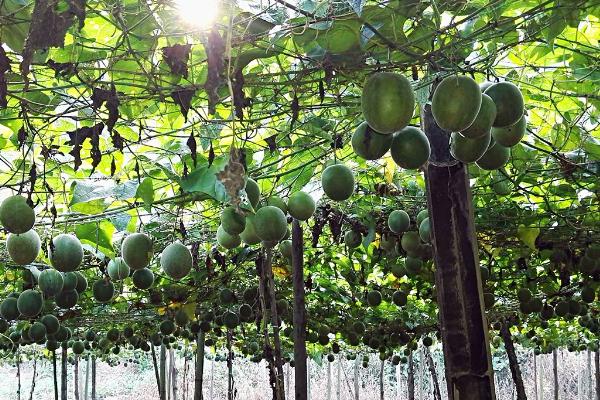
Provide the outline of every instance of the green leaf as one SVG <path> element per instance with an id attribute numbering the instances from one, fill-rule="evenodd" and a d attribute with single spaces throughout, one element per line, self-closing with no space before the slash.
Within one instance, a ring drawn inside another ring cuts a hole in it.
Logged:
<path id="1" fill-rule="evenodd" d="M 112 242 L 112 236 L 115 232 L 115 228 L 113 224 L 107 220 L 104 220 L 100 222 L 93 222 L 80 225 L 75 228 L 75 233 L 82 243 L 83 244 L 89 244 L 95 253 L 96 249 L 107 257 L 114 258 L 114 250 Z"/>
<path id="2" fill-rule="evenodd" d="M 142 182 L 137 189 L 136 194 L 136 198 L 141 198 L 145 205 L 146 210 L 150 212 L 152 205 L 154 201 L 154 197 L 155 193 L 153 185 L 153 179 L 147 176 Z"/>
<path id="3" fill-rule="evenodd" d="M 535 242 L 540 232 L 540 229 L 535 227 L 527 227 L 523 225 L 519 225 L 517 232 L 517 237 L 532 250 L 535 250 L 536 248 Z"/>
<path id="4" fill-rule="evenodd" d="M 182 190 L 188 193 L 203 193 L 214 199 L 218 198 L 217 190 L 216 186 L 217 182 L 216 174 L 223 168 L 226 162 L 226 158 L 217 158 L 211 166 L 205 165 L 201 166 L 193 171 L 186 177 L 181 180 L 181 186 Z"/>

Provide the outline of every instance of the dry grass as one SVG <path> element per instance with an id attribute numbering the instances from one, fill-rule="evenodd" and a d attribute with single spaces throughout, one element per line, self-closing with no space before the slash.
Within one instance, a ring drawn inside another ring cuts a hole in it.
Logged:
<path id="1" fill-rule="evenodd" d="M 137 365 L 111 367 L 104 363 L 98 363 L 97 383 L 98 400 L 154 400 L 158 398 L 154 373 L 150 360 L 143 360 L 148 362 L 144 368 Z M 311 400 L 353 400 L 354 380 L 354 361 L 336 360 L 328 373 L 328 362 L 322 365 L 312 362 L 310 367 L 311 377 Z M 594 373 L 587 369 L 587 353 L 577 353 L 559 352 L 560 400 L 587 400 L 593 398 Z M 271 400 L 267 369 L 264 363 L 257 364 L 240 359 L 234 362 L 235 385 L 238 400 Z M 204 399 L 225 400 L 227 391 L 227 363 L 207 360 L 205 368 Z M 380 360 L 373 354 L 368 368 L 359 367 L 360 400 L 379 400 L 379 376 Z M 384 391 L 386 399 L 407 399 L 406 367 L 395 368 L 387 362 L 384 372 Z M 553 398 L 552 357 L 548 355 L 537 357 L 537 372 L 541 378 L 538 383 L 538 399 Z M 33 399 L 47 400 L 53 398 L 52 367 L 49 361 L 38 361 L 35 393 Z M 515 397 L 512 381 L 505 357 L 495 358 L 496 383 L 499 400 L 511 400 Z M 431 375 L 419 362 L 419 353 L 416 353 L 416 398 L 420 400 L 433 400 Z M 0 385 L 0 400 L 17 399 L 16 367 L 4 364 L 0 369 L 0 376 L 4 377 Z M 177 362 L 178 376 L 178 400 L 190 399 L 193 391 L 193 366 L 190 362 L 186 373 L 184 360 L 179 358 Z M 520 352 L 522 370 L 529 399 L 535 399 L 534 369 L 532 353 Z M 21 399 L 29 399 L 29 395 L 33 369 L 31 361 L 21 364 Z M 441 364 L 441 352 L 434 352 L 443 398 L 446 398 L 446 388 Z M 293 369 L 285 367 L 288 398 L 293 398 Z M 73 399 L 73 367 L 69 365 L 69 399 Z M 80 374 L 82 388 L 85 377 L 85 363 L 81 362 Z M 590 364 L 593 369 L 593 353 Z"/>

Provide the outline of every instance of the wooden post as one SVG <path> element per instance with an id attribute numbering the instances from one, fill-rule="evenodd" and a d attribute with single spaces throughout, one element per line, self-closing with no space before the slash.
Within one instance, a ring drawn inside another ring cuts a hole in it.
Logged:
<path id="1" fill-rule="evenodd" d="M 294 298 L 293 314 L 294 354 L 295 400 L 308 400 L 307 383 L 307 362 L 306 339 L 306 319 L 304 283 L 303 264 L 303 232 L 299 221 L 294 219 L 292 226 L 292 266 Z"/>
<path id="2" fill-rule="evenodd" d="M 92 357 L 92 381 L 91 396 L 91 400 L 97 400 L 96 397 L 96 357 L 94 354 Z"/>
<path id="3" fill-rule="evenodd" d="M 33 364 L 33 371 L 31 385 L 29 400 L 33 400 L 33 397 L 35 388 L 37 373 L 37 359 L 34 355 Z"/>
<path id="4" fill-rule="evenodd" d="M 340 354 L 338 354 L 337 360 L 336 365 L 337 363 L 337 377 L 336 394 L 336 398 L 337 400 L 341 400 L 341 364 L 342 360 Z"/>
<path id="5" fill-rule="evenodd" d="M 600 350 L 596 350 L 595 355 L 595 384 L 596 400 L 600 400 Z"/>
<path id="6" fill-rule="evenodd" d="M 507 355 L 509 360 L 509 364 L 513 380 L 517 394 L 517 400 L 527 400 L 525 389 L 518 361 L 509 328 L 509 322 L 505 321 L 502 325 L 500 332 L 504 342 Z"/>
<path id="7" fill-rule="evenodd" d="M 384 400 L 384 374 L 385 360 L 381 360 L 379 378 L 379 386 L 380 396 L 380 400 Z"/>
<path id="8" fill-rule="evenodd" d="M 80 400 L 79 391 L 79 356 L 75 354 L 74 359 L 74 396 L 75 400 Z"/>
<path id="9" fill-rule="evenodd" d="M 435 364 L 430 351 L 428 347 L 424 347 L 424 351 L 429 370 L 432 378 L 433 386 L 434 400 L 442 400 L 439 386 Z"/>
<path id="10" fill-rule="evenodd" d="M 327 361 L 327 379 L 326 396 L 327 400 L 331 400 L 331 362 Z"/>
<path id="11" fill-rule="evenodd" d="M 430 160 L 426 168 L 426 181 L 431 232 L 431 241 L 433 245 L 438 308 L 444 354 L 449 400 L 495 400 L 494 382 L 487 326 L 484 312 L 483 297 L 478 256 L 470 185 L 466 166 L 452 158 L 449 151 L 449 143 L 450 133 L 443 130 L 436 124 L 432 114 L 430 105 L 425 105 L 421 114 L 422 127 L 430 142 L 432 149 Z"/>
<path id="12" fill-rule="evenodd" d="M 559 400 L 559 392 L 560 388 L 558 378 L 557 351 L 555 348 L 553 351 L 553 367 L 554 387 L 554 400 Z"/>
<path id="13" fill-rule="evenodd" d="M 84 390 L 84 400 L 88 400 L 89 398 L 89 386 L 90 366 L 90 356 L 88 353 L 86 360 L 86 372 Z"/>
<path id="14" fill-rule="evenodd" d="M 195 374 L 194 381 L 195 385 L 194 390 L 194 400 L 203 400 L 203 394 L 202 390 L 203 384 L 204 360 L 204 348 L 205 334 L 201 329 L 198 333 L 196 343 L 196 351 Z"/>
<path id="15" fill-rule="evenodd" d="M 159 397 L 160 399 L 161 393 L 161 385 L 159 371 L 158 363 L 154 344 L 151 344 L 151 351 L 153 363 L 153 367 L 154 369 L 157 386 Z"/>
<path id="16" fill-rule="evenodd" d="M 408 371 L 408 383 L 407 381 L 408 389 L 408 400 L 415 400 L 415 389 L 414 370 L 414 366 L 413 351 L 411 350 L 409 354 Z"/>
<path id="17" fill-rule="evenodd" d="M 162 400 L 166 400 L 166 348 L 164 344 L 161 344 L 160 357 L 160 364 L 159 368 L 160 372 L 160 399 Z"/>
<path id="18" fill-rule="evenodd" d="M 53 371 L 53 376 L 54 390 L 55 400 L 59 400 L 58 387 L 57 372 L 56 355 L 56 351 L 54 350 L 52 351 Z M 96 399 L 91 399 L 94 400 Z"/>
<path id="19" fill-rule="evenodd" d="M 17 400 L 20 400 L 21 396 L 21 378 L 20 363 L 21 359 L 20 357 L 20 353 L 17 349 L 17 358 L 16 362 L 17 372 L 17 379 L 18 383 L 17 392 Z"/>
<path id="20" fill-rule="evenodd" d="M 360 358 L 357 354 L 356 356 L 354 366 L 354 400 L 359 400 L 359 391 L 360 387 L 359 382 L 359 372 Z"/>

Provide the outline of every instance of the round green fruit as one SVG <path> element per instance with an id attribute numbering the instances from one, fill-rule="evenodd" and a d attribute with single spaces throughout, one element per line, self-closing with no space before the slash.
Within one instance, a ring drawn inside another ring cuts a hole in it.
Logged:
<path id="1" fill-rule="evenodd" d="M 23 234 L 31 230 L 35 223 L 35 212 L 27 203 L 26 199 L 18 194 L 7 198 L 0 204 L 0 222 L 7 231 L 14 234 Z"/>
<path id="2" fill-rule="evenodd" d="M 226 249 L 232 249 L 238 247 L 241 243 L 241 239 L 239 235 L 231 235 L 226 232 L 220 225 L 217 230 L 216 239 L 217 237 L 217 243 Z"/>
<path id="3" fill-rule="evenodd" d="M 279 246 L 279 250 L 283 257 L 288 258 L 286 259 L 291 259 L 292 255 L 292 244 L 291 240 L 284 240 L 280 242 Z"/>
<path id="4" fill-rule="evenodd" d="M 188 316 L 183 309 L 179 309 L 176 313 L 174 318 L 175 322 L 178 326 L 183 327 L 189 322 L 189 318 Z"/>
<path id="5" fill-rule="evenodd" d="M 40 238 L 36 231 L 31 230 L 21 234 L 9 234 L 6 243 L 7 250 L 12 260 L 19 265 L 26 265 L 32 263 L 37 257 L 40 251 L 41 245 Z"/>
<path id="6" fill-rule="evenodd" d="M 224 325 L 228 328 L 232 329 L 236 328 L 239 324 L 240 322 L 239 317 L 235 312 L 231 311 L 227 311 L 222 315 Z"/>
<path id="7" fill-rule="evenodd" d="M 50 268 L 42 271 L 38 278 L 38 282 L 40 290 L 48 297 L 53 296 L 59 293 L 63 290 L 64 283 L 64 279 L 62 274 L 54 269 Z"/>
<path id="8" fill-rule="evenodd" d="M 239 236 L 242 241 L 248 245 L 255 245 L 262 242 L 256 233 L 254 225 L 254 216 L 247 216 L 246 219 L 245 229 Z M 287 211 L 287 205 L 286 208 Z M 280 208 L 282 207 L 277 207 Z"/>
<path id="9" fill-rule="evenodd" d="M 429 217 L 428 210 L 426 209 L 424 209 L 419 211 L 416 218 L 417 226 L 420 226 L 421 223 L 424 219 Z"/>
<path id="10" fill-rule="evenodd" d="M 429 140 L 423 132 L 418 128 L 409 126 L 394 134 L 390 152 L 395 163 L 399 166 L 405 169 L 417 169 L 423 166 L 428 160 L 431 152 Z"/>
<path id="11" fill-rule="evenodd" d="M 122 247 L 122 257 L 126 264 L 133 270 L 138 270 L 148 266 L 154 254 L 152 239 L 147 235 L 143 233 L 135 233 L 128 236 L 123 240 Z"/>
<path id="12" fill-rule="evenodd" d="M 382 301 L 382 296 L 380 292 L 376 290 L 372 290 L 367 293 L 367 303 L 372 307 L 376 307 L 380 305 Z"/>
<path id="13" fill-rule="evenodd" d="M 314 213 L 316 209 L 316 204 L 312 197 L 306 193 L 301 191 L 293 193 L 289 198 L 287 207 L 290 215 L 298 220 L 305 221 L 309 219 Z"/>
<path id="14" fill-rule="evenodd" d="M 350 230 L 345 233 L 344 238 L 344 242 L 348 248 L 355 248 L 359 247 L 362 242 L 362 236 L 360 232 L 355 232 L 357 231 Z"/>
<path id="15" fill-rule="evenodd" d="M 63 309 L 70 309 L 76 305 L 79 298 L 79 293 L 75 290 L 64 290 L 55 296 L 55 302 L 57 306 Z"/>
<path id="16" fill-rule="evenodd" d="M 81 341 L 75 341 L 72 346 L 73 353 L 77 355 L 82 355 L 85 350 L 85 346 L 83 342 Z"/>
<path id="17" fill-rule="evenodd" d="M 510 82 L 500 82 L 492 85 L 484 91 L 496 104 L 497 114 L 493 126 L 496 127 L 506 127 L 514 124 L 524 115 L 524 100 L 519 88 Z"/>
<path id="18" fill-rule="evenodd" d="M 511 153 L 510 148 L 505 147 L 497 143 L 495 143 L 490 146 L 479 160 L 477 160 L 476 165 L 482 169 L 487 170 L 496 170 L 504 166 L 508 162 Z"/>
<path id="19" fill-rule="evenodd" d="M 224 209 L 221 215 L 221 225 L 226 232 L 231 235 L 238 235 L 244 231 L 246 223 L 246 218 L 242 215 L 233 207 L 229 206 Z"/>
<path id="20" fill-rule="evenodd" d="M 82 293 L 86 290 L 88 285 L 87 280 L 84 275 L 80 272 L 75 272 L 77 279 L 76 289 L 78 293 Z"/>
<path id="21" fill-rule="evenodd" d="M 288 211 L 287 204 L 278 196 L 272 196 L 267 199 L 267 205 L 271 206 L 275 206 L 281 209 L 284 213 L 285 215 Z"/>
<path id="22" fill-rule="evenodd" d="M 0 316 L 5 320 L 9 322 L 15 320 L 19 317 L 19 311 L 17 305 L 17 298 L 9 297 L 5 299 L 0 303 Z"/>
<path id="23" fill-rule="evenodd" d="M 165 320 L 163 321 L 162 321 L 159 327 L 160 332 L 165 335 L 170 335 L 175 332 L 176 327 L 172 320 Z"/>
<path id="24" fill-rule="evenodd" d="M 53 267 L 62 272 L 71 272 L 77 270 L 83 259 L 83 249 L 81 243 L 78 238 L 73 235 L 67 234 L 61 234 L 53 238 L 52 243 L 49 249 L 49 257 Z"/>
<path id="25" fill-rule="evenodd" d="M 113 259 L 108 263 L 107 270 L 108 274 L 113 281 L 119 281 L 124 279 L 128 277 L 130 273 L 130 269 L 123 259 L 118 257 Z"/>
<path id="26" fill-rule="evenodd" d="M 262 241 L 269 242 L 275 242 L 284 238 L 287 233 L 287 220 L 284 213 L 277 207 L 273 206 L 266 206 L 259 209 L 254 216 L 254 226 L 256 234 Z"/>
<path id="27" fill-rule="evenodd" d="M 397 233 L 402 233 L 408 230 L 410 223 L 410 218 L 408 214 L 403 210 L 393 210 L 388 217 L 388 226 L 392 232 Z"/>
<path id="28" fill-rule="evenodd" d="M 179 242 L 175 242 L 166 247 L 161 254 L 160 264 L 164 272 L 170 277 L 175 280 L 179 280 L 188 275 L 193 265 L 193 259 L 190 251 L 186 246 Z"/>
<path id="29" fill-rule="evenodd" d="M 355 184 L 354 175 L 348 167 L 342 164 L 329 165 L 322 173 L 321 180 L 323 190 L 328 198 L 335 201 L 344 201 L 351 197 L 351 196 L 354 191 L 354 186 Z"/>
<path id="30" fill-rule="evenodd" d="M 503 127 L 496 127 L 492 128 L 491 133 L 494 140 L 499 144 L 505 147 L 510 147 L 514 146 L 519 143 L 524 136 L 526 132 L 527 124 L 527 120 L 524 114 L 515 124 L 509 126 Z"/>
<path id="31" fill-rule="evenodd" d="M 402 75 L 389 72 L 380 72 L 374 74 L 368 78 L 363 88 L 361 103 L 364 118 L 371 128 L 382 134 L 391 134 L 400 130 L 407 126 L 413 116 L 415 105 L 415 98 L 413 90 L 408 79 Z"/>
<path id="32" fill-rule="evenodd" d="M 110 302 L 114 295 L 114 286 L 112 282 L 103 279 L 96 281 L 93 285 L 92 289 L 94 298 L 97 302 L 102 303 L 106 303 Z"/>
<path id="33" fill-rule="evenodd" d="M 455 159 L 465 163 L 472 163 L 477 161 L 486 153 L 491 141 L 491 134 L 489 132 L 480 137 L 472 139 L 468 138 L 457 132 L 452 132 L 450 140 L 450 153 Z"/>
<path id="34" fill-rule="evenodd" d="M 42 294 L 35 290 L 30 289 L 22 292 L 19 296 L 17 303 L 17 307 L 21 315 L 27 318 L 32 318 L 36 316 L 41 312 L 43 305 L 43 301 Z"/>
<path id="35" fill-rule="evenodd" d="M 431 239 L 430 240 L 431 235 L 430 220 L 429 218 L 425 218 L 421 223 L 419 227 L 419 235 L 422 241 L 426 243 L 429 243 Z"/>
<path id="36" fill-rule="evenodd" d="M 390 148 L 393 139 L 393 135 L 385 134 L 381 134 L 372 129 L 367 122 L 363 122 L 357 128 L 352 137 L 351 142 L 354 152 L 360 157 L 366 160 L 376 160 L 382 157 Z"/>
<path id="37" fill-rule="evenodd" d="M 394 304 L 400 307 L 405 306 L 407 303 L 407 295 L 405 292 L 401 291 L 395 291 L 392 296 L 392 301 L 393 299 Z"/>
<path id="38" fill-rule="evenodd" d="M 409 253 L 413 253 L 417 251 L 420 245 L 420 238 L 418 232 L 413 231 L 409 231 L 404 233 L 401 239 L 401 245 L 404 250 Z"/>
<path id="39" fill-rule="evenodd" d="M 496 116 L 496 106 L 492 99 L 487 94 L 482 94 L 482 102 L 479 111 L 475 120 L 469 127 L 459 132 L 465 137 L 471 139 L 475 139 L 489 134 Z"/>
<path id="40" fill-rule="evenodd" d="M 248 197 L 248 199 L 253 208 L 256 209 L 257 206 L 260 198 L 260 193 L 261 195 L 260 189 L 256 181 L 251 178 L 247 178 L 245 188 L 246 193 Z"/>
<path id="41" fill-rule="evenodd" d="M 132 281 L 135 287 L 141 290 L 145 290 L 150 288 L 153 284 L 154 280 L 154 274 L 149 268 L 144 268 L 139 270 L 134 271 L 132 277 Z"/>
<path id="42" fill-rule="evenodd" d="M 63 274 L 63 291 L 74 290 L 78 289 L 77 288 L 78 278 L 76 272 L 68 272 Z"/>
<path id="43" fill-rule="evenodd" d="M 436 88 L 432 99 L 431 110 L 434 118 L 439 127 L 450 132 L 461 131 L 466 129 L 473 124 L 479 112 L 482 101 L 482 94 L 478 85 L 475 80 L 468 76 L 449 76 L 442 80 Z"/>
<path id="44" fill-rule="evenodd" d="M 47 314 L 40 318 L 40 322 L 44 324 L 46 328 L 47 334 L 52 335 L 56 334 L 59 331 L 60 327 L 60 323 L 57 317 L 51 314 Z"/>

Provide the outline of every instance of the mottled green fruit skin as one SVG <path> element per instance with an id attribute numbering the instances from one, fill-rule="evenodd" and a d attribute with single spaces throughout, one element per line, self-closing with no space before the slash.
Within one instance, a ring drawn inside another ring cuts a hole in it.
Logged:
<path id="1" fill-rule="evenodd" d="M 431 231 L 430 226 L 430 220 L 429 218 L 425 218 L 421 223 L 419 226 L 419 235 L 422 241 L 426 243 L 430 242 Z"/>
<path id="2" fill-rule="evenodd" d="M 12 260 L 19 265 L 26 265 L 32 263 L 37 257 L 41 248 L 41 243 L 40 238 L 36 231 L 31 230 L 21 234 L 9 234 L 6 243 L 7 250 Z"/>
<path id="3" fill-rule="evenodd" d="M 424 209 L 419 211 L 416 218 L 417 226 L 420 226 L 421 223 L 424 219 L 429 217 L 428 210 L 426 209 Z"/>
<path id="4" fill-rule="evenodd" d="M 392 232 L 397 233 L 402 233 L 408 230 L 410 223 L 410 218 L 408 214 L 403 210 L 393 210 L 388 217 L 388 226 Z"/>
<path id="5" fill-rule="evenodd" d="M 288 201 L 288 208 L 290 215 L 298 220 L 305 221 L 312 217 L 316 209 L 316 204 L 312 197 L 304 192 L 301 191 L 293 193 L 289 198 Z"/>
<path id="6" fill-rule="evenodd" d="M 19 314 L 17 303 L 17 298 L 10 297 L 3 300 L 0 304 L 0 316 L 9 322 L 18 318 Z"/>
<path id="7" fill-rule="evenodd" d="M 26 199 L 18 194 L 7 198 L 0 204 L 0 222 L 7 231 L 14 234 L 22 234 L 32 229 L 35 223 L 35 212 L 27 203 Z"/>
<path id="8" fill-rule="evenodd" d="M 150 288 L 153 284 L 154 280 L 154 275 L 152 271 L 146 268 L 134 271 L 132 277 L 132 281 L 135 287 L 141 290 L 145 290 Z"/>
<path id="9" fill-rule="evenodd" d="M 161 254 L 160 263 L 163 270 L 171 279 L 179 280 L 188 275 L 193 265 L 193 258 L 190 251 L 186 246 L 179 242 L 175 242 L 166 247 Z"/>
<path id="10" fill-rule="evenodd" d="M 62 272 L 71 272 L 76 270 L 83 260 L 83 249 L 81 243 L 78 238 L 70 234 L 61 234 L 52 239 L 52 245 L 49 249 L 49 257 L 53 267 Z"/>
<path id="11" fill-rule="evenodd" d="M 480 110 L 482 99 L 482 93 L 477 83 L 471 77 L 465 76 L 450 76 L 442 80 L 436 88 L 432 99 L 431 110 L 434 118 L 439 127 L 450 132 L 461 131 L 468 128 L 475 120 Z"/>
<path id="12" fill-rule="evenodd" d="M 55 296 L 55 302 L 57 306 L 64 309 L 68 309 L 73 307 L 77 304 L 79 297 L 77 290 L 64 290 Z"/>
<path id="13" fill-rule="evenodd" d="M 78 277 L 76 272 L 68 272 L 63 274 L 63 291 L 72 290 L 76 290 L 78 281 Z"/>
<path id="14" fill-rule="evenodd" d="M 376 160 L 382 157 L 390 148 L 393 139 L 393 135 L 385 134 L 381 134 L 372 129 L 367 122 L 363 122 L 358 126 L 353 135 L 351 141 L 352 147 L 355 153 L 360 157 L 366 160 Z"/>
<path id="15" fill-rule="evenodd" d="M 61 273 L 54 269 L 46 269 L 41 272 L 38 279 L 39 288 L 46 296 L 50 297 L 59 294 L 63 289 L 64 283 L 64 279 Z"/>
<path id="16" fill-rule="evenodd" d="M 221 225 L 225 231 L 231 235 L 239 235 L 245 229 L 246 219 L 243 215 L 239 214 L 235 208 L 231 206 L 224 209 L 221 215 Z"/>
<path id="17" fill-rule="evenodd" d="M 367 303 L 372 307 L 376 307 L 380 305 L 382 301 L 382 297 L 380 292 L 376 290 L 372 290 L 367 293 Z"/>
<path id="18" fill-rule="evenodd" d="M 497 113 L 493 126 L 496 127 L 506 127 L 514 124 L 524 115 L 524 100 L 520 90 L 517 86 L 509 82 L 500 82 L 492 85 L 485 90 L 485 94 L 491 97 L 495 104 L 496 105 Z"/>
<path id="19" fill-rule="evenodd" d="M 260 193 L 261 195 L 260 189 L 256 181 L 251 178 L 247 178 L 245 188 L 248 199 L 253 208 L 256 209 L 257 206 L 260 198 Z"/>
<path id="20" fill-rule="evenodd" d="M 360 246 L 362 242 L 362 235 L 358 232 L 350 230 L 351 231 L 346 232 L 344 236 L 344 243 L 350 248 L 356 248 Z"/>
<path id="21" fill-rule="evenodd" d="M 496 127 L 492 128 L 491 133 L 494 140 L 499 144 L 505 147 L 512 147 L 519 143 L 525 135 L 527 126 L 527 120 L 524 114 L 515 124 L 505 127 Z"/>
<path id="22" fill-rule="evenodd" d="M 218 244 L 227 249 L 232 249 L 238 247 L 241 243 L 241 239 L 239 235 L 231 235 L 226 232 L 220 225 L 217 230 L 217 236 L 216 234 Z"/>
<path id="23" fill-rule="evenodd" d="M 423 166 L 428 160 L 431 152 L 429 140 L 423 132 L 418 128 L 410 126 L 403 129 L 395 134 L 391 146 L 390 153 L 395 163 L 399 166 L 405 169 L 417 169 Z"/>
<path id="24" fill-rule="evenodd" d="M 256 233 L 254 225 L 254 217 L 249 215 L 246 219 L 246 223 L 244 231 L 239 235 L 242 241 L 248 245 L 255 245 L 261 242 L 261 240 Z M 287 211 L 287 205 L 286 208 Z"/>
<path id="25" fill-rule="evenodd" d="M 474 122 L 467 128 L 459 132 L 465 137 L 471 139 L 475 139 L 489 134 L 496 117 L 496 106 L 492 99 L 487 94 L 482 94 L 482 100 L 480 109 Z"/>
<path id="26" fill-rule="evenodd" d="M 278 207 L 279 208 L 286 214 L 288 211 L 287 205 L 284 200 L 279 197 L 280 196 L 272 196 L 267 199 L 267 205 L 274 206 Z"/>
<path id="27" fill-rule="evenodd" d="M 450 154 L 456 159 L 464 163 L 473 163 L 480 159 L 484 154 L 488 148 L 491 141 L 491 135 L 489 131 L 484 135 L 477 138 L 468 138 L 457 132 L 453 132 L 451 135 L 450 144 Z"/>
<path id="28" fill-rule="evenodd" d="M 404 233 L 401 239 L 401 245 L 404 250 L 409 253 L 416 252 L 420 244 L 420 238 L 418 232 L 410 231 Z"/>
<path id="29" fill-rule="evenodd" d="M 22 292 L 19 296 L 17 303 L 17 307 L 21 315 L 27 318 L 32 318 L 36 316 L 41 312 L 43 305 L 43 301 L 42 294 L 35 290 L 29 289 Z"/>
<path id="30" fill-rule="evenodd" d="M 495 170 L 500 168 L 505 165 L 508 161 L 511 153 L 510 148 L 505 147 L 495 142 L 484 154 L 476 163 L 479 167 L 485 170 Z"/>
<path id="31" fill-rule="evenodd" d="M 147 235 L 143 233 L 134 233 L 125 238 L 122 245 L 122 256 L 127 265 L 133 270 L 138 270 L 148 266 L 154 254 L 152 239 Z"/>
<path id="32" fill-rule="evenodd" d="M 407 126 L 413 116 L 415 105 L 415 98 L 413 90 L 408 79 L 402 75 L 389 72 L 380 72 L 374 74 L 368 78 L 363 88 L 361 103 L 364 118 L 371 128 L 382 134 L 391 134 L 400 130 Z"/>
<path id="33" fill-rule="evenodd" d="M 123 259 L 119 257 L 111 260 L 110 261 L 107 267 L 107 271 L 110 277 L 113 281 L 117 281 L 122 280 L 128 277 L 130 273 L 130 269 Z"/>
<path id="34" fill-rule="evenodd" d="M 284 213 L 277 207 L 273 206 L 265 206 L 258 210 L 254 217 L 254 225 L 257 236 L 264 242 L 275 242 L 283 239 L 287 233 L 287 220 Z"/>
<path id="35" fill-rule="evenodd" d="M 322 173 L 321 181 L 323 190 L 328 198 L 335 201 L 344 201 L 351 197 L 354 191 L 355 180 L 352 171 L 346 166 L 342 164 L 335 164 L 327 167 Z"/>
<path id="36" fill-rule="evenodd" d="M 94 283 L 92 288 L 94 299 L 100 303 L 106 303 L 110 301 L 114 295 L 114 286 L 112 282 L 101 279 Z"/>

